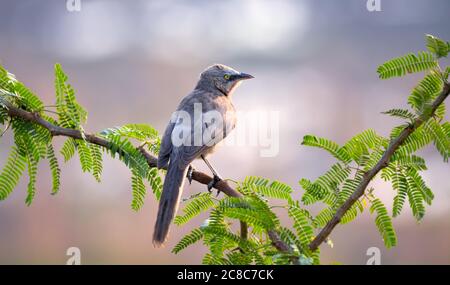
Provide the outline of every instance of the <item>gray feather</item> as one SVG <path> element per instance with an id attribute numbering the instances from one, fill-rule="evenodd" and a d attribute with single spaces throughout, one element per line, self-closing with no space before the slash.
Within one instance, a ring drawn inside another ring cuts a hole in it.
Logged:
<path id="1" fill-rule="evenodd" d="M 159 203 L 158 213 L 153 236 L 153 243 L 156 247 L 160 247 L 165 242 L 167 238 L 170 225 L 175 216 L 176 213 L 179 206 L 184 181 L 187 171 L 187 165 L 177 164 L 173 154 L 170 161 L 173 161 L 169 164 L 167 173 L 164 182 L 162 194 Z"/>

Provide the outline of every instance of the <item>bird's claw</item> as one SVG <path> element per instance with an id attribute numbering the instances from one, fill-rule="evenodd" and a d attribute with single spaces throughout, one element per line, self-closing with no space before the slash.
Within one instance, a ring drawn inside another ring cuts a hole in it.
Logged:
<path id="1" fill-rule="evenodd" d="M 189 182 L 189 184 L 191 184 L 193 179 L 193 173 L 195 169 L 190 165 L 189 166 L 187 174 L 187 178 Z"/>
<path id="2" fill-rule="evenodd" d="M 218 182 L 222 180 L 219 176 L 215 175 L 214 175 L 212 180 L 207 184 L 208 191 L 211 193 L 212 189 L 215 187 Z M 217 197 L 220 193 L 220 190 L 217 190 L 217 195 L 216 195 Z"/>

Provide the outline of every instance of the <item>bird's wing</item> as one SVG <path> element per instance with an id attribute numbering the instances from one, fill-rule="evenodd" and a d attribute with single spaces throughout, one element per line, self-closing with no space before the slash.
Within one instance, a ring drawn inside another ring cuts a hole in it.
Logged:
<path id="1" fill-rule="evenodd" d="M 176 123 L 170 122 L 169 123 L 166 128 L 163 136 L 161 141 L 159 153 L 158 158 L 158 168 L 161 168 L 166 167 L 169 161 L 170 156 L 173 147 L 171 137 L 175 124 Z"/>
<path id="2" fill-rule="evenodd" d="M 206 153 L 214 147 L 214 145 L 224 139 L 229 132 L 235 127 L 235 116 L 227 116 L 227 110 L 230 106 L 217 103 L 213 99 L 213 95 L 195 90 L 183 99 L 178 107 L 177 111 L 185 111 L 176 113 L 176 117 L 171 121 L 174 122 L 169 131 L 169 126 L 166 130 L 162 144 L 167 140 L 167 148 L 161 145 L 160 156 L 162 150 L 168 149 L 167 155 L 170 156 L 170 154 L 176 152 L 176 156 L 183 165 L 188 165 L 195 159 L 201 155 Z M 200 103 L 202 108 L 201 112 L 201 116 L 196 117 L 194 107 L 196 103 Z M 216 115 L 221 114 L 220 120 L 212 120 L 210 111 L 217 111 Z M 190 118 L 185 118 L 186 115 Z"/>
<path id="3" fill-rule="evenodd" d="M 185 130 L 185 135 L 183 143 L 181 146 L 177 147 L 178 157 L 180 159 L 180 163 L 187 165 L 189 164 L 207 150 L 209 147 L 208 145 L 204 144 L 201 135 L 204 131 L 206 126 L 201 118 L 196 118 L 198 119 L 188 126 L 186 125 L 178 124 L 174 127 L 174 131 L 178 134 Z"/>
<path id="4" fill-rule="evenodd" d="M 191 137 L 188 138 L 191 144 L 187 144 L 178 150 L 181 155 L 179 156 L 184 163 L 188 164 L 201 155 L 206 153 L 214 147 L 214 146 L 225 138 L 234 126 L 234 118 L 228 118 L 225 116 L 223 117 L 223 121 L 216 122 L 212 122 L 205 114 L 202 114 L 202 118 L 198 120 L 193 123 L 193 130 L 202 130 L 200 133 L 194 134 L 194 131 L 191 133 Z M 197 140 L 193 137 L 201 135 L 201 139 L 197 137 Z M 198 143 L 200 139 L 200 144 Z M 228 129 L 225 127 L 228 126 Z"/>

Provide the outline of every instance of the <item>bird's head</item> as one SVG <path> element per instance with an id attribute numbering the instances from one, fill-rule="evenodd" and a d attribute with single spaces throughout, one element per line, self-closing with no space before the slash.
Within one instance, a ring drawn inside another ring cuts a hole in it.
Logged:
<path id="1" fill-rule="evenodd" d="M 200 78 L 199 85 L 210 85 L 208 87 L 214 87 L 226 96 L 231 95 L 234 90 L 240 83 L 243 80 L 254 78 L 252 75 L 236 71 L 232 68 L 221 64 L 214 64 L 206 69 L 201 73 Z"/>

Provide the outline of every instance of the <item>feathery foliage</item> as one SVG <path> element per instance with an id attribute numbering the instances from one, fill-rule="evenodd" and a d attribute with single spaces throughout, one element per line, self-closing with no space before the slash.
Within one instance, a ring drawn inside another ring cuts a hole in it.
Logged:
<path id="1" fill-rule="evenodd" d="M 381 79 L 385 79 L 393 77 L 400 77 L 410 73 L 416 73 L 422 71 L 429 70 L 437 67 L 437 61 L 432 53 L 423 51 L 418 53 L 417 55 L 411 53 L 404 56 L 393 59 L 385 63 L 379 67 L 377 71 Z"/>
<path id="2" fill-rule="evenodd" d="M 296 230 L 297 234 L 299 237 L 301 244 L 306 246 L 312 239 L 313 235 L 313 228 L 310 223 L 309 216 L 306 211 L 299 208 L 295 206 L 290 206 L 288 212 L 290 217 L 293 219 L 294 223 L 294 227 Z"/>
<path id="3" fill-rule="evenodd" d="M 391 116 L 400 118 L 404 119 L 408 119 L 412 121 L 417 117 L 408 110 L 404 109 L 392 109 L 384 112 L 383 113 Z"/>
<path id="4" fill-rule="evenodd" d="M 383 203 L 378 199 L 373 200 L 370 209 L 371 213 L 376 213 L 375 223 L 382 237 L 386 247 L 389 248 L 395 246 L 397 243 L 397 239 L 395 231 L 393 227 L 391 219 L 388 214 L 387 210 Z"/>
<path id="5" fill-rule="evenodd" d="M 60 151 L 64 158 L 64 161 L 67 162 L 74 156 L 76 149 L 76 143 L 74 139 L 72 138 L 68 138 L 63 145 L 63 146 Z"/>
<path id="6" fill-rule="evenodd" d="M 198 195 L 190 200 L 190 201 L 183 209 L 184 215 L 180 216 L 177 216 L 174 221 L 174 223 L 178 225 L 182 225 L 186 223 L 203 212 L 214 206 L 215 204 L 212 198 L 210 193 L 203 193 L 199 195 Z"/>
<path id="7" fill-rule="evenodd" d="M 56 194 L 59 191 L 60 187 L 60 178 L 61 172 L 57 158 L 53 147 L 51 143 L 50 143 L 47 148 L 47 158 L 49 161 L 49 165 L 51 170 L 52 180 L 52 194 Z"/>
<path id="8" fill-rule="evenodd" d="M 425 214 L 425 204 L 431 205 L 434 196 L 419 173 L 426 170 L 425 160 L 414 153 L 433 142 L 436 148 L 446 162 L 448 161 L 450 146 L 450 123 L 441 121 L 445 118 L 445 105 L 441 104 L 431 117 L 431 104 L 441 93 L 448 76 L 448 67 L 444 72 L 440 72 L 438 58 L 448 56 L 448 43 L 427 34 L 426 39 L 429 52 L 420 52 L 416 55 L 412 54 L 396 58 L 385 63 L 378 68 L 378 75 L 383 79 L 423 71 L 428 72 L 425 76 L 413 90 L 407 101 L 413 110 L 401 109 L 392 109 L 383 113 L 408 121 L 402 125 L 394 127 L 389 138 L 385 138 L 377 134 L 372 130 L 367 130 L 352 138 L 341 147 L 330 140 L 309 135 L 304 137 L 302 144 L 321 148 L 333 155 L 339 162 L 331 166 L 330 170 L 313 182 L 306 179 L 301 179 L 300 184 L 305 191 L 302 201 L 306 206 L 321 201 L 328 205 L 313 218 L 313 226 L 317 228 L 324 227 L 332 218 L 338 209 L 354 192 L 362 182 L 363 174 L 373 168 L 380 160 L 391 142 L 398 137 L 403 130 L 410 127 L 417 119 L 426 121 L 414 130 L 400 147 L 395 152 L 387 165 L 382 168 L 381 178 L 390 182 L 396 194 L 393 201 L 393 217 L 397 217 L 401 212 L 407 200 L 414 216 L 419 222 Z M 395 234 L 386 208 L 381 200 L 376 198 L 372 190 L 368 196 L 372 201 L 371 212 L 377 212 L 375 222 L 387 247 L 395 246 L 396 242 Z M 341 219 L 341 223 L 346 223 L 354 219 L 358 213 L 364 210 L 363 203 L 358 199 Z M 353 173 L 354 179 L 348 178 Z"/>
<path id="9" fill-rule="evenodd" d="M 132 194 L 133 200 L 132 198 L 131 206 L 133 210 L 138 211 L 142 208 L 146 194 L 146 191 L 144 183 L 142 177 L 134 170 L 132 170 L 132 179 L 131 177 L 132 183 Z"/>
<path id="10" fill-rule="evenodd" d="M 0 175 L 0 200 L 5 200 L 11 193 L 18 183 L 21 176 L 25 169 L 26 165 L 26 158 L 20 154 L 18 148 L 15 146 L 13 146 L 6 164 L 3 169 Z"/>
<path id="11" fill-rule="evenodd" d="M 289 201 L 291 200 L 291 193 L 293 192 L 292 188 L 288 185 L 278 181 L 271 182 L 267 179 L 260 177 L 250 176 L 245 178 L 243 182 L 238 186 L 238 190 L 242 193 L 246 194 L 255 193 L 260 195 L 263 197 L 270 198 L 281 199 Z"/>
<path id="12" fill-rule="evenodd" d="M 173 249 L 172 252 L 176 254 L 178 253 L 189 246 L 195 243 L 203 238 L 203 233 L 201 229 L 194 229 L 192 232 L 184 236 L 177 244 Z"/>
<path id="13" fill-rule="evenodd" d="M 56 118 L 50 116 L 45 113 L 44 103 L 28 88 L 0 66 L 0 102 L 7 102 L 26 111 L 32 112 L 54 125 L 66 128 L 78 130 L 81 134 L 82 139 L 67 138 L 60 151 L 66 163 L 78 152 L 82 172 L 91 172 L 95 179 L 99 182 L 103 167 L 102 151 L 106 151 L 114 156 L 119 153 L 119 157 L 132 172 L 132 208 L 137 210 L 142 207 L 146 191 L 144 181 L 149 181 L 155 195 L 158 199 L 162 188 L 161 179 L 157 170 L 149 167 L 145 158 L 140 152 L 127 138 L 131 138 L 145 143 L 154 154 L 158 152 L 160 143 L 158 133 L 150 126 L 143 124 L 129 124 L 122 127 L 118 127 L 99 135 L 109 140 L 111 146 L 107 148 L 88 142 L 83 127 L 87 120 L 87 112 L 76 100 L 75 91 L 68 82 L 68 78 L 60 65 L 56 63 L 55 68 Z M 12 150 L 8 161 L 0 177 L 0 199 L 5 199 L 13 190 L 26 167 L 29 179 L 27 190 L 26 205 L 31 204 L 36 193 L 36 184 L 38 164 L 41 160 L 47 159 L 50 167 L 52 180 L 52 189 L 51 194 L 57 194 L 60 188 L 61 171 L 55 151 L 52 144 L 52 136 L 49 130 L 35 123 L 17 117 L 13 117 L 7 120 L 11 123 L 15 145 Z M 2 103 L 0 107 L 2 120 L 0 122 L 4 124 L 7 118 L 7 107 Z"/>
<path id="14" fill-rule="evenodd" d="M 101 149 L 98 145 L 92 144 L 90 142 L 89 146 L 92 159 L 92 173 L 96 180 L 99 182 L 101 181 L 101 175 L 103 167 L 102 162 L 103 161 Z"/>
<path id="15" fill-rule="evenodd" d="M 427 111 L 428 111 L 432 100 L 442 91 L 443 85 L 443 81 L 440 75 L 436 73 L 429 73 L 424 77 L 412 91 L 408 99 L 408 102 L 413 109 L 418 115 Z"/>
<path id="16" fill-rule="evenodd" d="M 426 37 L 426 45 L 428 50 L 433 53 L 436 57 L 440 58 L 443 57 L 447 57 L 448 54 L 450 50 L 450 43 L 442 40 L 432 35 L 427 34 L 425 37 Z"/>

